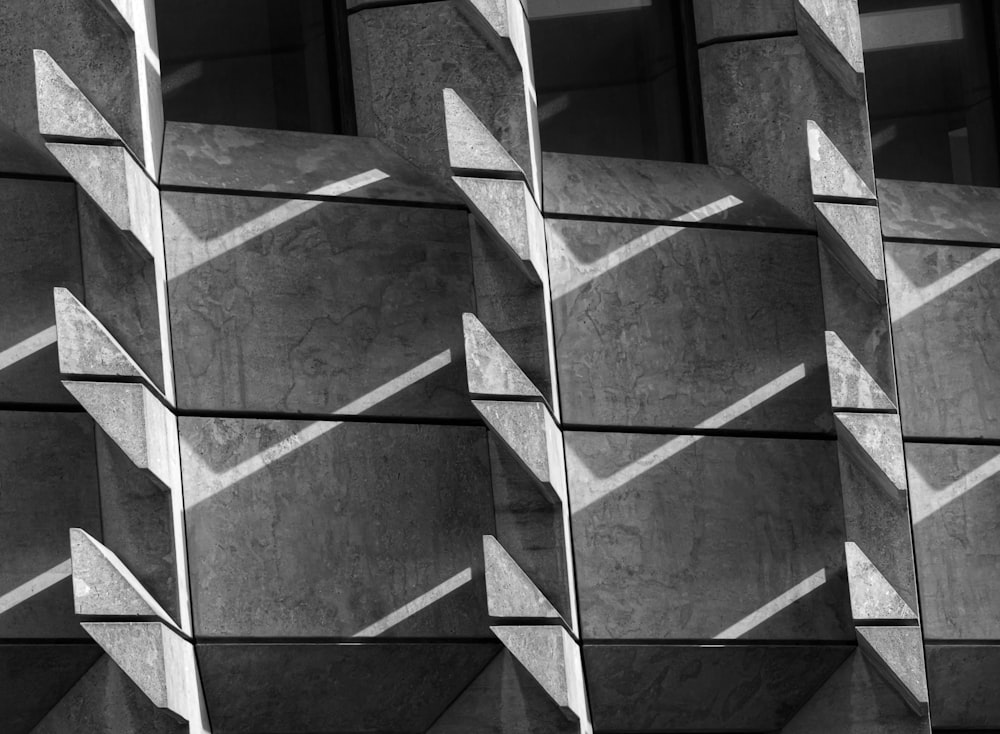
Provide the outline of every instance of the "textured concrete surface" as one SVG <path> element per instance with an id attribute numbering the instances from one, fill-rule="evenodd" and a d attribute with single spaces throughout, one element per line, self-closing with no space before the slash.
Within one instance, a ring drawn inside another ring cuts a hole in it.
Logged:
<path id="1" fill-rule="evenodd" d="M 855 542 L 846 542 L 845 547 L 852 612 L 855 621 L 881 620 L 916 620 L 917 616 L 872 561 Z"/>
<path id="2" fill-rule="evenodd" d="M 848 160 L 838 146 L 828 136 L 826 131 L 815 120 L 809 119 L 806 125 L 811 184 L 814 197 L 822 199 L 845 199 L 863 202 L 875 200 L 870 177 L 862 175 L 863 171 L 856 161 Z"/>
<path id="3" fill-rule="evenodd" d="M 464 371 L 461 313 L 474 310 L 466 214 L 454 211 L 183 193 L 164 194 L 164 227 L 166 232 L 172 327 L 179 405 L 184 408 L 365 414 L 413 417 L 471 417 Z"/>
<path id="4" fill-rule="evenodd" d="M 562 626 L 544 626 L 516 625 L 512 626 L 492 626 L 492 630 L 507 649 L 529 673 L 559 708 L 570 718 L 586 719 L 586 701 L 582 691 L 582 670 L 578 645 Z"/>
<path id="5" fill-rule="evenodd" d="M 834 331 L 826 331 L 826 351 L 830 385 L 831 402 L 834 410 L 842 409 L 881 410 L 895 411 L 895 406 L 877 382 Z"/>
<path id="6" fill-rule="evenodd" d="M 861 30 L 857 0 L 795 0 L 795 16 L 799 37 L 813 56 L 843 88 L 850 95 L 863 105 L 865 101 L 864 67 Z"/>
<path id="7" fill-rule="evenodd" d="M 817 226 L 821 240 L 846 269 L 863 285 L 873 300 L 881 303 L 885 297 L 885 266 L 878 208 L 869 205 L 841 204 L 817 202 L 815 206 Z"/>
<path id="8" fill-rule="evenodd" d="M 474 314 L 465 313 L 463 318 L 466 364 L 470 394 L 477 395 L 508 396 L 541 399 L 541 394 L 509 355 L 478 319 Z"/>
<path id="9" fill-rule="evenodd" d="M 44 136 L 83 138 L 120 142 L 119 136 L 93 105 L 45 50 L 35 49 L 33 53 L 34 59 L 34 73 L 38 114 L 38 132 Z"/>
<path id="10" fill-rule="evenodd" d="M 764 35 L 790 32 L 796 29 L 794 6 L 796 0 L 746 0 L 736 3 L 726 0 L 700 0 L 693 4 L 696 33 L 698 43 L 734 37 L 741 37 L 749 35 Z"/>
<path id="11" fill-rule="evenodd" d="M 991 244 L 1000 243 L 1000 189 L 937 183 L 878 179 L 879 202 L 884 236 L 888 238 L 922 239 L 937 242 L 954 241 Z"/>
<path id="12" fill-rule="evenodd" d="M 759 646 L 625 645 L 585 645 L 584 651 L 595 730 L 603 731 L 671 730 L 688 731 L 778 731 L 852 652 L 854 646 Z"/>
<path id="13" fill-rule="evenodd" d="M 292 731 L 314 734 L 388 731 L 417 734 L 425 731 L 497 654 L 501 646 L 494 642 L 479 643 L 263 644 L 199 644 L 197 651 L 209 713 L 215 731 L 250 734 L 259 731 Z M 276 669 L 284 672 L 279 676 L 272 674 Z"/>
<path id="14" fill-rule="evenodd" d="M 993 336 L 1000 327 L 1000 267 L 996 266 L 1000 251 L 975 247 L 889 242 L 886 248 L 889 291 L 896 365 L 899 373 L 899 400 L 903 429 L 906 436 L 989 438 L 1000 438 L 1000 373 L 994 367 L 1000 359 L 1000 344 Z"/>
<path id="15" fill-rule="evenodd" d="M 488 636 L 482 569 L 482 536 L 494 530 L 484 429 L 401 424 L 331 423 L 183 417 L 181 424 L 187 531 L 197 634 L 215 636 L 348 636 L 463 637 Z"/>
<path id="16" fill-rule="evenodd" d="M 473 171 L 494 172 L 499 175 L 514 175 L 524 178 L 524 172 L 465 102 L 458 93 L 451 89 L 444 89 L 443 95 L 449 162 L 452 169 L 458 171 Z"/>
<path id="17" fill-rule="evenodd" d="M 996 694 L 996 682 L 1000 674 L 1000 647 L 993 645 L 940 645 L 928 644 L 926 648 L 928 679 L 935 726 L 940 727 L 978 729 L 1000 729 L 1000 701 Z"/>
<path id="18" fill-rule="evenodd" d="M 928 710 L 927 680 L 924 663 L 923 638 L 919 627 L 913 626 L 900 627 L 890 626 L 857 626 L 858 642 L 861 651 L 873 665 L 904 699 L 911 708 L 920 715 L 926 714 Z"/>
<path id="19" fill-rule="evenodd" d="M 458 198 L 440 183 L 405 160 L 374 138 L 179 122 L 169 122 L 166 126 L 161 184 L 216 189 L 338 196 L 377 200 L 382 199 L 427 203 L 458 204 Z"/>
<path id="20" fill-rule="evenodd" d="M 823 311 L 816 261 L 815 237 L 669 227 L 611 222 L 550 220 L 547 225 L 563 418 L 566 422 L 618 426 L 719 428 L 821 432 L 831 429 L 823 334 Z"/>
<path id="21" fill-rule="evenodd" d="M 559 614 L 526 573 L 517 564 L 494 536 L 488 535 L 483 537 L 483 547 L 488 613 L 493 617 L 542 618 L 558 619 Z"/>
<path id="22" fill-rule="evenodd" d="M 875 414 L 835 413 L 835 422 L 839 443 L 861 467 L 868 471 L 872 479 L 891 496 L 907 490 L 907 480 L 899 418 L 894 414 Z"/>
<path id="23" fill-rule="evenodd" d="M 763 639 L 852 639 L 843 547 L 844 537 L 833 442 L 751 438 L 681 437 L 585 432 L 566 433 L 574 543 L 583 629 L 586 638 L 697 639 L 728 638 Z"/>
<path id="24" fill-rule="evenodd" d="M 144 378 L 142 370 L 93 314 L 66 288 L 56 287 L 54 293 L 60 371 L 65 374 L 79 374 Z"/>

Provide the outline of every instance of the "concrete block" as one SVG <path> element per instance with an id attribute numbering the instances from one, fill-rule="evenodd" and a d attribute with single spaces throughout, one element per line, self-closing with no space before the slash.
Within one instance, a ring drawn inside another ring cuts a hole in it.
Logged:
<path id="1" fill-rule="evenodd" d="M 486 534 L 483 539 L 487 603 L 490 617 L 539 618 L 559 619 L 560 615 L 527 574 L 523 571 L 495 537 Z"/>
<path id="2" fill-rule="evenodd" d="M 846 542 L 845 550 L 853 616 L 855 621 L 864 622 L 874 620 L 917 620 L 917 615 L 903 599 L 877 567 L 855 542 Z"/>
<path id="3" fill-rule="evenodd" d="M 870 475 L 890 495 L 908 491 L 899 417 L 894 414 L 855 414 L 838 412 L 834 414 L 836 429 L 840 444 Z"/>
<path id="4" fill-rule="evenodd" d="M 857 626 L 859 648 L 876 669 L 906 702 L 914 712 L 921 716 L 926 715 L 928 708 L 927 682 L 924 664 L 923 640 L 919 626 L 902 627 L 882 626 L 875 627 Z"/>
<path id="5" fill-rule="evenodd" d="M 870 185 L 859 173 L 855 166 L 830 139 L 819 124 L 813 120 L 807 120 L 807 136 L 810 172 L 813 196 L 819 199 L 851 200 L 861 202 L 873 202 L 876 198 Z"/>
<path id="6" fill-rule="evenodd" d="M 541 399 L 541 394 L 514 361 L 478 319 L 475 315 L 468 313 L 462 315 L 465 340 L 466 370 L 468 377 L 470 395 L 510 396 L 531 399 Z"/>
<path id="7" fill-rule="evenodd" d="M 940 645 L 928 644 L 926 648 L 927 670 L 935 727 L 974 730 L 994 730 L 1000 727 L 1000 698 L 996 694 L 996 682 L 1000 676 L 1000 647 L 994 644 Z"/>
<path id="8" fill-rule="evenodd" d="M 489 400 L 473 400 L 472 404 L 492 431 L 538 483 L 552 504 L 566 503 L 566 490 L 561 432 L 543 403 L 535 402 L 524 402 Z"/>
<path id="9" fill-rule="evenodd" d="M 790 32 L 796 29 L 795 11 L 793 6 L 794 0 L 745 0 L 735 3 L 730 0 L 700 0 L 693 4 L 697 42 L 701 44 L 722 39 L 744 37 L 751 35 L 763 36 Z"/>
<path id="10" fill-rule="evenodd" d="M 895 405 L 877 382 L 834 331 L 826 331 L 826 349 L 830 386 L 831 403 L 834 410 L 874 410 L 895 411 Z"/>
<path id="11" fill-rule="evenodd" d="M 35 86 L 38 115 L 38 131 L 43 136 L 86 139 L 121 143 L 121 139 L 108 122 L 45 50 L 35 49 L 33 53 Z"/>
<path id="12" fill-rule="evenodd" d="M 451 89 L 443 89 L 445 118 L 450 166 L 455 172 L 472 171 L 487 172 L 498 177 L 515 177 L 524 178 L 523 170 L 497 140 L 461 97 L 458 93 Z"/>
<path id="13" fill-rule="evenodd" d="M 797 29 L 804 44 L 817 60 L 844 89 L 852 97 L 861 105 L 865 106 L 864 65 L 859 11 L 856 0 L 794 0 Z"/>
<path id="14" fill-rule="evenodd" d="M 884 236 L 890 238 L 921 239 L 939 243 L 953 241 L 971 243 L 1000 244 L 1000 189 L 939 183 L 879 179 L 879 205 Z"/>
<path id="15" fill-rule="evenodd" d="M 879 304 L 886 299 L 885 285 L 885 264 L 878 211 L 878 207 L 818 202 L 814 205 L 816 209 L 816 220 L 820 238 L 838 260 L 864 287 L 869 296 Z"/>
<path id="16" fill-rule="evenodd" d="M 26 644 L 4 643 L 0 648 L 0 709 L 3 713 L 4 734 L 30 734 L 35 726 L 87 672 L 101 655 L 99 646 L 91 644 L 47 644 L 41 640 Z M 78 728 L 71 733 L 77 734 Z"/>
<path id="17" fill-rule="evenodd" d="M 97 318 L 67 289 L 58 287 L 54 291 L 54 297 L 60 369 L 63 374 L 113 376 L 138 378 L 152 384 L 142 370 Z"/>
<path id="18" fill-rule="evenodd" d="M 490 627 L 505 647 L 571 720 L 587 720 L 587 706 L 580 647 L 563 627 L 551 626 L 496 626 Z"/>

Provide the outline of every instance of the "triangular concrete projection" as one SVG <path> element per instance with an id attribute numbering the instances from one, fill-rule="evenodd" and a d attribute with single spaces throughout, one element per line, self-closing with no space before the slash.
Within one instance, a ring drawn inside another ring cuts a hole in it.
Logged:
<path id="1" fill-rule="evenodd" d="M 852 611 L 854 621 L 887 620 L 916 620 L 917 616 L 881 572 L 862 550 L 853 542 L 846 542 L 845 547 Z"/>
<path id="2" fill-rule="evenodd" d="M 65 374 L 79 374 L 136 377 L 150 382 L 147 376 L 109 331 L 101 323 L 72 293 L 65 288 L 57 287 L 54 291 L 54 297 L 60 371 Z"/>
<path id="3" fill-rule="evenodd" d="M 906 702 L 915 713 L 922 716 L 928 712 L 928 697 L 921 630 L 916 626 L 882 626 L 868 627 L 858 626 L 856 630 L 860 648 L 872 664 Z"/>
<path id="4" fill-rule="evenodd" d="M 37 49 L 33 51 L 39 131 L 41 135 L 121 142 L 121 138 L 100 113 L 46 51 Z"/>
<path id="5" fill-rule="evenodd" d="M 559 613 L 494 536 L 485 534 L 483 541 L 488 612 L 491 617 L 536 618 L 560 619 Z"/>
<path id="6" fill-rule="evenodd" d="M 501 54 L 504 61 L 512 67 L 516 64 L 526 73 L 531 67 L 527 39 L 527 20 L 524 5 L 520 0 L 460 0 L 456 6 L 474 26 L 478 27 L 489 44 Z"/>
<path id="7" fill-rule="evenodd" d="M 502 145 L 454 90 L 446 88 L 443 93 L 450 166 L 459 171 L 493 171 L 509 174 L 515 174 L 524 179 L 524 172 Z"/>
<path id="8" fill-rule="evenodd" d="M 464 313 L 463 320 L 466 363 L 469 392 L 474 395 L 511 396 L 542 400 L 541 394 L 520 368 L 474 314 Z"/>
<path id="9" fill-rule="evenodd" d="M 532 283 L 540 284 L 546 269 L 545 260 L 545 235 L 544 220 L 533 199 L 527 186 L 523 181 L 499 179 L 490 179 L 455 176 L 453 180 L 457 186 L 461 195 L 481 224 L 497 242 L 506 248 Z"/>
<path id="10" fill-rule="evenodd" d="M 885 491 L 893 497 L 907 490 L 907 483 L 899 417 L 895 414 L 838 413 L 834 414 L 838 438 L 844 447 Z"/>
<path id="11" fill-rule="evenodd" d="M 856 200 L 863 201 L 875 201 L 875 197 L 870 188 L 823 131 L 815 121 L 807 120 L 807 133 L 812 187 L 814 197 Z"/>
<path id="12" fill-rule="evenodd" d="M 860 22 L 857 4 L 853 2 L 843 2 L 831 3 L 827 0 L 795 0 L 795 15 L 800 38 L 806 48 L 813 56 L 838 82 L 852 98 L 864 101 L 864 68 Z"/>
<path id="13" fill-rule="evenodd" d="M 834 331 L 826 331 L 826 353 L 832 406 L 835 411 L 846 409 L 875 410 L 895 410 L 895 406 L 876 381 Z"/>
<path id="14" fill-rule="evenodd" d="M 885 266 L 878 207 L 868 205 L 845 204 L 816 202 L 815 206 L 818 231 L 821 240 L 835 257 L 864 289 L 873 300 L 880 305 L 885 304 Z"/>
<path id="15" fill-rule="evenodd" d="M 70 534 L 75 612 L 81 615 L 110 616 L 155 616 L 176 627 L 175 623 L 116 555 L 82 529 L 72 528 Z"/>
<path id="16" fill-rule="evenodd" d="M 513 656 L 537 682 L 569 719 L 576 720 L 586 720 L 586 705 L 582 682 L 582 667 L 579 648 L 562 626 L 549 625 L 545 626 L 492 626 L 491 629 Z"/>

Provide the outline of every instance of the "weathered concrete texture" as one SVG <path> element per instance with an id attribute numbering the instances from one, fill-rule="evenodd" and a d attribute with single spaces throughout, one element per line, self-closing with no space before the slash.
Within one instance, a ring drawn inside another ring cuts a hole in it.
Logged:
<path id="1" fill-rule="evenodd" d="M 532 173 L 524 82 L 521 70 L 493 47 L 495 42 L 471 23 L 454 2 L 434 2 L 413 5 L 367 9 L 353 14 L 349 18 L 351 54 L 359 134 L 375 137 L 422 169 L 447 179 L 450 169 L 441 89 L 450 88 L 457 92 L 526 173 Z"/>
<path id="2" fill-rule="evenodd" d="M 857 621 L 882 620 L 916 620 L 917 616 L 876 566 L 855 542 L 846 542 L 845 547 L 853 619 Z"/>
<path id="3" fill-rule="evenodd" d="M 74 615 L 68 535 L 70 527 L 80 527 L 95 535 L 100 536 L 98 485 L 94 458 L 93 427 L 89 417 L 78 413 L 0 412 L 0 473 L 2 508 L 0 515 L 0 623 L 0 638 L 83 637 Z"/>
<path id="4" fill-rule="evenodd" d="M 844 538 L 834 443 L 825 441 L 572 432 L 566 433 L 574 544 L 584 638 L 775 639 L 851 639 L 850 607 L 843 553 Z"/>
<path id="5" fill-rule="evenodd" d="M 464 367 L 461 313 L 474 310 L 466 214 L 459 211 L 184 193 L 164 193 L 164 227 L 166 232 L 172 328 L 179 406 L 184 408 L 385 415 L 411 417 L 471 417 Z"/>
<path id="6" fill-rule="evenodd" d="M 33 730 L 32 734 L 120 734 L 188 734 L 188 726 L 164 711 L 157 709 L 111 659 L 103 655 L 49 712 Z"/>
<path id="7" fill-rule="evenodd" d="M 559 614 L 526 573 L 517 564 L 494 536 L 486 535 L 483 539 L 486 590 L 488 610 L 491 617 L 544 618 L 559 619 Z"/>
<path id="8" fill-rule="evenodd" d="M 830 385 L 831 402 L 834 410 L 895 410 L 895 406 L 876 381 L 834 331 L 826 331 L 826 351 Z"/>
<path id="9" fill-rule="evenodd" d="M 53 286 L 64 286 L 78 293 L 82 292 L 78 233 L 77 229 L 75 185 L 65 183 L 5 179 L 0 181 L 0 210 L 4 213 L 0 221 L 0 310 L 3 314 L 3 332 L 0 336 L 0 400 L 14 402 L 72 404 L 72 399 L 59 384 L 59 375 L 52 290 Z"/>
<path id="10" fill-rule="evenodd" d="M 474 314 L 466 313 L 463 318 L 466 364 L 470 394 L 477 395 L 510 396 L 541 399 L 541 394 L 514 361 Z"/>
<path id="11" fill-rule="evenodd" d="M 492 626 L 492 630 L 504 645 L 568 718 L 585 721 L 587 704 L 584 692 L 582 667 L 579 646 L 562 626 L 522 626 Z"/>
<path id="12" fill-rule="evenodd" d="M 864 175 L 866 169 L 858 169 L 828 136 L 822 127 L 810 118 L 807 122 L 807 142 L 809 154 L 810 178 L 814 197 L 821 199 L 850 199 L 862 202 L 875 200 L 869 177 Z"/>
<path id="13" fill-rule="evenodd" d="M 899 418 L 896 414 L 868 414 L 834 413 L 835 421 L 839 442 L 860 466 L 867 470 L 879 486 L 892 496 L 908 489 Z"/>
<path id="14" fill-rule="evenodd" d="M 808 222 L 813 222 L 813 195 L 810 189 L 810 156 L 805 121 L 815 119 L 869 186 L 874 186 L 867 109 L 844 91 L 806 50 L 799 38 L 794 36 L 713 45 L 699 50 L 708 162 L 733 168 Z"/>
<path id="15" fill-rule="evenodd" d="M 51 136 L 81 138 L 120 142 L 120 137 L 94 106 L 45 50 L 35 49 L 33 53 L 34 63 L 34 75 L 38 113 L 38 132 L 44 136 Z"/>
<path id="16" fill-rule="evenodd" d="M 844 89 L 851 96 L 861 104 L 865 103 L 864 66 L 858 0 L 794 0 L 797 29 L 804 45 L 816 59 Z"/>
<path id="17" fill-rule="evenodd" d="M 1000 619 L 996 613 L 1000 603 L 1000 571 L 995 560 L 1000 553 L 1000 512 L 996 500 L 1000 484 L 1000 449 L 994 446 L 970 446 L 908 443 L 906 448 L 911 487 L 911 502 L 915 551 L 920 570 L 921 605 L 926 633 L 929 639 L 1000 639 Z"/>
<path id="18" fill-rule="evenodd" d="M 1000 342 L 995 338 L 1000 326 L 1000 250 L 946 245 L 891 243 L 886 248 L 889 292 L 896 363 L 899 375 L 899 401 L 904 431 L 907 436 L 987 438 L 1000 438 L 1000 372 L 995 367 L 1000 361 Z"/>
<path id="19" fill-rule="evenodd" d="M 859 648 L 876 669 L 918 715 L 925 715 L 928 710 L 927 681 L 924 664 L 923 638 L 919 627 L 913 626 L 900 627 L 890 626 L 857 626 Z"/>
<path id="20" fill-rule="evenodd" d="M 443 94 L 449 161 L 451 168 L 456 171 L 475 171 L 490 172 L 499 175 L 514 175 L 524 178 L 524 172 L 521 168 L 454 89 L 444 89 Z"/>
<path id="21" fill-rule="evenodd" d="M 497 654 L 500 646 L 494 642 L 474 643 L 371 643 L 365 644 L 199 644 L 197 650 L 209 713 L 215 732 L 242 734 L 263 731 L 293 731 L 305 734 L 371 732 L 387 731 L 416 734 L 427 730 L 434 721 Z"/>
<path id="22" fill-rule="evenodd" d="M 831 428 L 823 335 L 823 312 L 816 261 L 816 245 L 813 237 L 591 221 L 549 220 L 547 225 L 563 418 L 566 422 L 623 426 L 691 427 L 824 432 Z"/>
<path id="23" fill-rule="evenodd" d="M 458 198 L 446 187 L 405 160 L 374 138 L 179 122 L 168 122 L 166 126 L 161 184 L 216 189 L 338 196 L 377 200 L 382 199 L 427 203 L 458 204 Z"/>
<path id="24" fill-rule="evenodd" d="M 482 570 L 482 535 L 494 533 L 485 430 L 471 427 L 182 418 L 181 423 L 187 531 L 197 634 L 219 636 L 488 636 Z"/>
<path id="25" fill-rule="evenodd" d="M 798 646 L 584 645 L 584 653 L 594 725 L 597 731 L 778 731 L 852 652 L 853 646 Z"/>
<path id="26" fill-rule="evenodd" d="M 816 202 L 817 223 L 820 239 L 840 262 L 858 281 L 875 301 L 881 303 L 885 298 L 885 267 L 878 208 L 873 206 Z"/>
<path id="27" fill-rule="evenodd" d="M 729 169 L 697 164 L 551 153 L 544 153 L 544 211 L 550 214 L 574 214 L 612 218 L 638 218 L 678 222 L 695 221 L 785 229 L 797 229 L 807 225 L 780 203 L 753 186 L 745 179 Z"/>
<path id="28" fill-rule="evenodd" d="M 950 184 L 879 179 L 878 186 L 883 232 L 886 238 L 924 239 L 939 242 L 957 241 L 995 244 L 1000 242 L 1000 189 Z"/>
<path id="29" fill-rule="evenodd" d="M 927 644 L 926 649 L 928 677 L 935 727 L 979 729 L 1000 729 L 1000 699 L 996 692 L 996 682 L 1000 676 L 1000 645 L 941 645 Z"/>
<path id="30" fill-rule="evenodd" d="M 60 369 L 61 373 L 128 377 L 147 379 L 141 369 L 97 318 L 67 289 L 58 287 L 54 289 L 54 300 Z"/>
<path id="31" fill-rule="evenodd" d="M 733 37 L 744 37 L 750 35 L 765 35 L 791 32 L 796 29 L 794 4 L 796 0 L 745 0 L 735 3 L 730 0 L 699 0 L 693 4 L 697 41 L 700 43 Z"/>
<path id="32" fill-rule="evenodd" d="M 90 644 L 47 644 L 35 642 L 31 644 L 0 644 L 0 710 L 5 734 L 29 734 L 34 728 L 100 657 L 100 647 Z M 84 730 L 77 728 L 74 733 Z"/>
<path id="33" fill-rule="evenodd" d="M 859 651 L 854 653 L 822 686 L 782 730 L 782 734 L 816 734 L 820 732 L 835 732 L 839 734 L 930 734 L 930 720 L 916 717 L 895 691 L 888 685 Z"/>

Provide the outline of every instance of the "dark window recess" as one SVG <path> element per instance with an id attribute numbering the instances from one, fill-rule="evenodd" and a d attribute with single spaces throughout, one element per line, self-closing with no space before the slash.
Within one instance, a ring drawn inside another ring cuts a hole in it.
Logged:
<path id="1" fill-rule="evenodd" d="M 623 157 L 683 161 L 704 161 L 695 45 L 689 0 L 529 0 L 528 5 L 542 149 L 549 151 Z"/>
<path id="2" fill-rule="evenodd" d="M 902 0 L 861 0 L 860 9 L 875 168 L 877 177 L 990 186 L 999 186 L 997 144 L 998 134 L 996 110 L 997 88 L 996 9 L 992 0 L 926 1 Z"/>
<path id="3" fill-rule="evenodd" d="M 355 133 L 344 0 L 156 0 L 156 11 L 165 117 L 170 120 L 329 133 Z"/>

